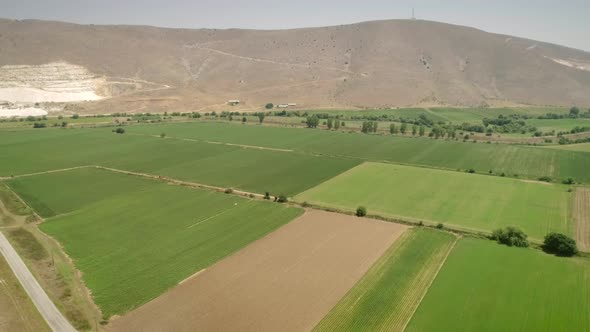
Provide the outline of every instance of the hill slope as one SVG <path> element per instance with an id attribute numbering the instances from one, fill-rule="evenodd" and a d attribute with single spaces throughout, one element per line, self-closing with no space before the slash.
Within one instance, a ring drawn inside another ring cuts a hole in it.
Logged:
<path id="1" fill-rule="evenodd" d="M 590 53 L 530 40 L 489 33 L 470 28 L 426 21 L 399 20 L 379 21 L 329 27 L 270 31 L 243 30 L 171 29 L 140 26 L 100 26 L 29 20 L 19 21 L 0 19 L 0 65 L 40 65 L 50 63 L 65 63 L 81 66 L 107 82 L 96 93 L 114 97 L 83 104 L 87 110 L 131 111 L 168 110 L 195 110 L 222 104 L 229 99 L 239 99 L 245 102 L 240 108 L 258 107 L 265 102 L 293 102 L 310 107 L 367 107 L 404 106 L 421 104 L 478 105 L 520 104 L 555 105 L 590 105 Z"/>

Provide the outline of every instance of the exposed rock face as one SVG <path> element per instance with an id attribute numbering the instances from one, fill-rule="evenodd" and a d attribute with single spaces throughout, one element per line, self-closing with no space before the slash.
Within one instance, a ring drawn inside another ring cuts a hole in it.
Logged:
<path id="1" fill-rule="evenodd" d="M 31 103 L 44 102 L 64 102 L 94 100 L 103 99 L 97 93 L 105 83 L 105 79 L 92 74 L 88 70 L 81 66 L 69 64 L 65 62 L 58 62 L 39 65 L 7 65 L 0 67 L 0 100 L 8 101 L 13 103 L 18 102 L 27 102 Z"/>

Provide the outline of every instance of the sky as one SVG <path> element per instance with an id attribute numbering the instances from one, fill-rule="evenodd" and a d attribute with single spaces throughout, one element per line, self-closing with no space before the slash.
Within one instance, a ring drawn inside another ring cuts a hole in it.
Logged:
<path id="1" fill-rule="evenodd" d="M 379 19 L 410 19 L 413 7 L 417 19 L 422 19 L 469 26 L 492 32 L 539 40 L 590 51 L 590 0 L 408 0 L 298 0 L 294 1 L 262 0 L 231 1 L 227 0 L 99 0 L 0 0 L 0 17 L 18 19 L 37 19 L 54 20 L 86 24 L 132 24 L 187 28 L 236 28 L 279 29 L 346 24 Z"/>

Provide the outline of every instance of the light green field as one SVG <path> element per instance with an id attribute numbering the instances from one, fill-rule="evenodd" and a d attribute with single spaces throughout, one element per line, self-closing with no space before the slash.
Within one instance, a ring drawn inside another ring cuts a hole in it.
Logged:
<path id="1" fill-rule="evenodd" d="M 563 119 L 532 119 L 526 120 L 527 123 L 534 126 L 539 130 L 543 132 L 549 132 L 555 130 L 556 132 L 565 131 L 569 132 L 571 130 L 575 127 L 590 127 L 590 119 L 582 118 L 573 119 L 569 118 Z"/>
<path id="2" fill-rule="evenodd" d="M 458 243 L 433 283 L 405 331 L 522 331 L 590 331 L 590 263 L 589 259 L 555 257 L 538 250 L 506 247 L 488 241 L 466 238 Z"/>
<path id="3" fill-rule="evenodd" d="M 58 214 L 40 225 L 41 230 L 58 240 L 83 274 L 83 279 L 91 291 L 96 304 L 100 307 L 105 317 L 126 312 L 156 297 L 186 278 L 240 249 L 298 216 L 303 211 L 274 203 L 249 200 L 230 195 L 165 184 L 157 181 L 95 169 L 81 169 L 71 171 L 27 177 L 12 180 L 8 183 L 37 210 L 47 216 Z"/>
<path id="4" fill-rule="evenodd" d="M 573 151 L 586 152 L 590 152 L 590 143 L 582 143 L 578 144 L 558 145 L 544 146 L 543 148 L 557 149 L 562 150 Z"/>
<path id="5" fill-rule="evenodd" d="M 348 210 L 353 210 L 360 206 L 365 206 L 370 213 L 435 223 L 439 222 L 462 228 L 489 231 L 502 227 L 511 225 L 520 227 L 531 237 L 541 239 L 550 231 L 554 231 L 572 234 L 572 226 L 569 213 L 571 194 L 564 185 L 532 183 L 520 180 L 490 176 L 378 163 L 365 163 L 297 196 L 296 200 Z"/>
<path id="6" fill-rule="evenodd" d="M 448 233 L 422 229 L 412 229 L 407 231 L 392 246 L 371 268 L 363 277 L 340 301 L 316 327 L 313 331 L 401 331 L 411 316 L 454 242 L 455 237 Z"/>

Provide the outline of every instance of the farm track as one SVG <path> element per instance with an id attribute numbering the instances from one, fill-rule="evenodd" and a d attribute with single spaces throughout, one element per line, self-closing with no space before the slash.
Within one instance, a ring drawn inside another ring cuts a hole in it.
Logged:
<path id="1" fill-rule="evenodd" d="M 590 188 L 579 187 L 576 190 L 574 202 L 573 215 L 576 225 L 576 241 L 580 250 L 586 252 L 590 251 Z"/>

